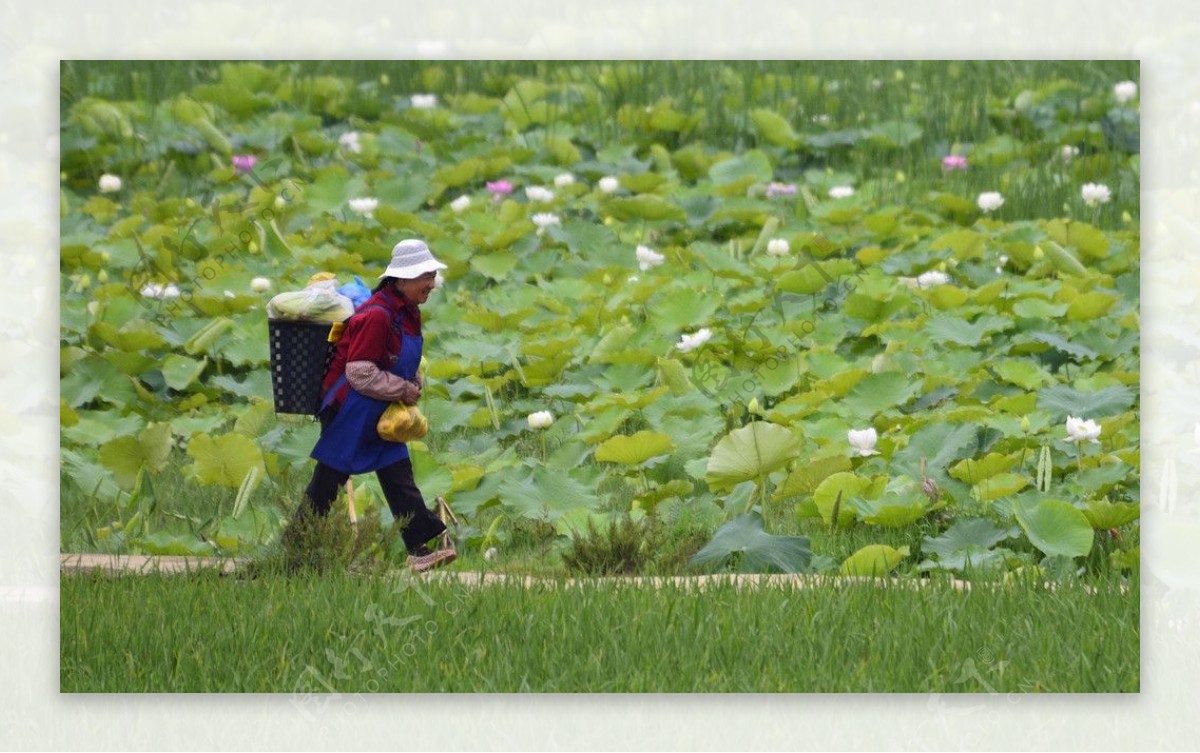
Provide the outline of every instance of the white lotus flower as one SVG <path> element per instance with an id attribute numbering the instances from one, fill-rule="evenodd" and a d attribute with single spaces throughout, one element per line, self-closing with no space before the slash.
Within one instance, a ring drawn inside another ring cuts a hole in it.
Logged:
<path id="1" fill-rule="evenodd" d="M 636 247 L 635 254 L 641 271 L 646 271 L 661 264 L 665 261 L 665 255 L 660 254 L 648 247 L 640 245 Z"/>
<path id="2" fill-rule="evenodd" d="M 553 201 L 555 194 L 547 188 L 539 186 L 530 186 L 525 189 L 525 194 L 530 201 L 542 202 L 547 203 Z"/>
<path id="3" fill-rule="evenodd" d="M 469 207 L 471 200 L 469 196 L 465 195 L 461 195 L 450 203 L 451 209 L 456 213 L 460 213 L 464 211 Z"/>
<path id="4" fill-rule="evenodd" d="M 140 294 L 144 297 L 162 300 L 180 297 L 180 291 L 172 282 L 164 286 L 154 283 L 149 283 L 142 288 Z"/>
<path id="5" fill-rule="evenodd" d="M 773 239 L 768 242 L 767 251 L 767 255 L 778 257 L 786 256 L 790 251 L 789 242 L 784 239 Z"/>
<path id="6" fill-rule="evenodd" d="M 1081 187 L 1081 195 L 1085 203 L 1089 206 L 1106 203 L 1111 200 L 1111 190 L 1105 184 L 1087 183 Z"/>
<path id="7" fill-rule="evenodd" d="M 600 179 L 598 186 L 601 191 L 605 193 L 612 193 L 619 189 L 619 182 L 617 178 L 612 176 L 607 176 Z"/>
<path id="8" fill-rule="evenodd" d="M 1063 145 L 1060 150 L 1060 157 L 1065 161 L 1069 161 L 1079 155 L 1080 151 L 1078 147 L 1071 145 Z"/>
<path id="9" fill-rule="evenodd" d="M 1068 416 L 1066 423 L 1067 441 L 1076 442 L 1090 441 L 1094 443 L 1099 443 L 1098 437 L 1101 435 L 1102 427 L 1093 420 L 1086 420 L 1076 417 Z"/>
<path id="10" fill-rule="evenodd" d="M 498 551 L 496 547 L 490 547 L 483 553 L 483 559 L 486 561 L 494 561 L 498 556 Z"/>
<path id="11" fill-rule="evenodd" d="M 1124 81 L 1114 85 L 1113 90 L 1114 95 L 1118 102 L 1123 104 L 1137 95 L 1138 87 L 1136 83 L 1132 81 Z"/>
<path id="12" fill-rule="evenodd" d="M 552 414 L 548 411 L 541 411 L 529 414 L 527 419 L 529 427 L 535 429 L 540 429 L 547 428 L 552 425 L 554 418 Z"/>
<path id="13" fill-rule="evenodd" d="M 435 274 L 434 285 L 434 289 L 438 289 L 442 287 L 445 281 L 445 279 L 442 274 L 441 270 L 437 270 Z"/>
<path id="14" fill-rule="evenodd" d="M 349 131 L 339 136 L 339 142 L 340 146 L 355 154 L 360 153 L 362 148 L 359 140 L 361 135 L 356 131 Z"/>
<path id="15" fill-rule="evenodd" d="M 122 186 L 122 181 L 120 177 L 110 174 L 104 174 L 99 178 L 98 187 L 101 193 L 108 193 L 120 191 Z"/>
<path id="16" fill-rule="evenodd" d="M 917 277 L 917 284 L 919 288 L 928 288 L 949 283 L 951 278 L 945 273 L 937 270 L 930 270 L 923 273 Z"/>
<path id="17" fill-rule="evenodd" d="M 379 204 L 378 199 L 369 197 L 363 197 L 349 200 L 348 204 L 351 210 L 356 213 L 368 218 L 373 217 L 373 213 L 377 208 Z"/>
<path id="18" fill-rule="evenodd" d="M 271 289 L 271 280 L 265 277 L 254 277 L 250 283 L 251 290 L 255 292 L 265 292 Z"/>
<path id="19" fill-rule="evenodd" d="M 683 334 L 679 343 L 675 346 L 683 352 L 689 352 L 701 346 L 711 338 L 713 332 L 708 328 L 703 328 L 692 334 Z"/>
<path id="20" fill-rule="evenodd" d="M 877 430 L 873 427 L 862 430 L 856 430 L 852 429 L 848 431 L 848 440 L 850 445 L 853 450 L 863 457 L 880 454 L 874 449 L 878 440 Z"/>
<path id="21" fill-rule="evenodd" d="M 411 106 L 416 109 L 432 109 L 436 107 L 438 103 L 437 96 L 433 94 L 415 94 L 410 97 Z"/>
<path id="22" fill-rule="evenodd" d="M 532 221 L 538 228 L 538 234 L 540 234 L 548 227 L 552 225 L 561 225 L 560 219 L 556 214 L 550 213 L 537 213 L 531 216 Z"/>
<path id="23" fill-rule="evenodd" d="M 828 191 L 828 196 L 833 199 L 838 199 L 847 198 L 851 196 L 855 193 L 854 188 L 850 186 L 835 186 Z"/>
<path id="24" fill-rule="evenodd" d="M 560 174 L 555 177 L 553 182 L 555 186 L 560 188 L 569 186 L 575 183 L 575 178 L 570 172 Z"/>
<path id="25" fill-rule="evenodd" d="M 983 212 L 988 213 L 1000 208 L 1004 203 L 1004 199 L 999 192 L 984 192 L 979 194 L 977 201 L 977 205 Z"/>

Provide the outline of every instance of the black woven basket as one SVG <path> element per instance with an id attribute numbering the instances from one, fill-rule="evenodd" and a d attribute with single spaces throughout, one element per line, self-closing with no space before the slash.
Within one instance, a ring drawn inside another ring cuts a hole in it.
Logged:
<path id="1" fill-rule="evenodd" d="M 332 324 L 325 322 L 312 322 L 276 319 L 268 319 L 274 405 L 276 413 L 314 415 L 319 407 L 320 389 L 326 370 L 334 354 L 335 345 L 327 341 Z"/>

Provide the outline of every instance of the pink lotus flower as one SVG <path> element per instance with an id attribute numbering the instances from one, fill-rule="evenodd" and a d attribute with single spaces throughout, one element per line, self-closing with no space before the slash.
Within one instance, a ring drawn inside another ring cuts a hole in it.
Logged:
<path id="1" fill-rule="evenodd" d="M 259 159 L 251 154 L 246 154 L 242 155 L 234 154 L 231 160 L 234 167 L 238 172 L 250 172 Z"/>
<path id="2" fill-rule="evenodd" d="M 796 194 L 797 190 L 796 184 L 776 182 L 772 182 L 767 185 L 765 193 L 767 198 L 771 199 L 783 196 L 791 196 Z"/>
<path id="3" fill-rule="evenodd" d="M 514 188 L 511 182 L 502 179 L 498 181 L 486 183 L 486 188 L 493 196 L 494 201 L 500 201 L 501 197 L 512 193 Z"/>
<path id="4" fill-rule="evenodd" d="M 959 170 L 966 170 L 968 166 L 967 157 L 960 155 L 948 155 L 942 158 L 942 168 L 944 171 Z"/>

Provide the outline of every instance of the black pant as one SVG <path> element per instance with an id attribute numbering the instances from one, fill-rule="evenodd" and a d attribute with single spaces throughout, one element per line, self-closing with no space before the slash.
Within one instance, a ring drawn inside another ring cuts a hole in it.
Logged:
<path id="1" fill-rule="evenodd" d="M 413 477 L 411 460 L 405 459 L 375 471 L 391 512 L 399 523 L 409 518 L 401 534 L 408 551 L 416 550 L 419 546 L 445 531 L 447 527 L 427 507 Z M 345 484 L 349 475 L 318 462 L 306 491 L 307 504 L 320 515 L 328 514 L 340 488 Z"/>
<path id="2" fill-rule="evenodd" d="M 410 552 L 446 530 L 445 524 L 427 508 L 421 492 L 415 483 L 410 459 L 404 459 L 375 471 L 391 512 L 399 524 L 408 519 L 401 534 L 406 546 Z M 328 514 L 340 488 L 345 484 L 350 475 L 318 462 L 306 491 L 306 503 L 314 511 L 322 516 Z M 321 416 L 322 430 L 333 420 L 331 415 Z"/>

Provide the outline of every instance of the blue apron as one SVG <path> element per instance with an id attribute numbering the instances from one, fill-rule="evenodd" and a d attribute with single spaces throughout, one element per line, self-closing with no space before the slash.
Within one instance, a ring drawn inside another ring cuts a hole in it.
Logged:
<path id="1" fill-rule="evenodd" d="M 351 387 L 344 402 L 331 423 L 322 433 L 310 456 L 325 465 L 347 474 L 357 474 L 379 470 L 401 460 L 409 458 L 407 444 L 383 440 L 378 435 L 377 422 L 390 402 L 365 397 Z M 401 333 L 401 352 L 390 372 L 408 380 L 414 380 L 422 357 L 423 337 Z M 338 387 L 336 383 L 329 391 L 330 397 Z M 344 375 L 338 381 L 346 379 Z"/>

